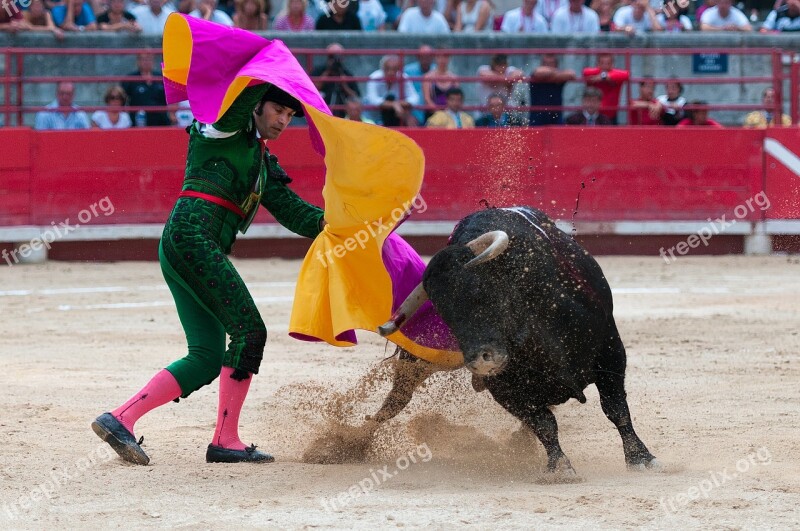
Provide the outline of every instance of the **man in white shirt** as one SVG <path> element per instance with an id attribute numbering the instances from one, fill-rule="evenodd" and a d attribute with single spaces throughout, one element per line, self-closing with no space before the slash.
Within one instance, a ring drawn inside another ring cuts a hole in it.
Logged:
<path id="1" fill-rule="evenodd" d="M 713 7 L 706 9 L 703 13 L 700 20 L 700 26 L 702 31 L 752 31 L 752 27 L 744 13 L 738 9 L 732 6 L 732 0 L 718 0 L 717 5 Z"/>
<path id="2" fill-rule="evenodd" d="M 408 8 L 401 16 L 397 32 L 406 33 L 445 34 L 450 33 L 450 28 L 448 23 L 444 16 L 439 12 L 434 10 L 434 0 L 417 0 L 417 7 Z"/>
<path id="3" fill-rule="evenodd" d="M 140 27 L 141 25 L 143 35 L 163 35 L 165 25 L 168 16 L 173 12 L 171 8 L 165 6 L 165 0 L 148 0 L 148 4 L 134 7 L 131 11 Z"/>
<path id="4" fill-rule="evenodd" d="M 523 0 L 521 7 L 510 10 L 505 13 L 501 26 L 501 31 L 508 33 L 547 33 L 549 29 L 547 22 L 535 9 L 537 4 L 537 0 Z"/>
<path id="5" fill-rule="evenodd" d="M 384 126 L 417 125 L 416 120 L 411 111 L 414 105 L 419 105 L 420 97 L 413 85 L 400 70 L 400 58 L 396 55 L 387 55 L 380 60 L 380 69 L 369 75 L 370 79 L 367 83 L 364 105 L 377 106 L 379 110 L 371 112 L 375 122 L 380 121 Z M 403 93 L 401 98 L 400 91 L 401 83 Z"/>
<path id="6" fill-rule="evenodd" d="M 620 7 L 614 15 L 613 21 L 617 31 L 632 35 L 655 31 L 660 31 L 663 29 L 656 18 L 655 10 L 650 5 L 649 0 L 635 0 L 632 4 Z"/>
<path id="7" fill-rule="evenodd" d="M 198 8 L 190 12 L 190 16 L 207 20 L 221 24 L 232 28 L 234 25 L 233 21 L 229 15 L 223 11 L 217 9 L 217 0 L 200 0 L 198 4 Z"/>
<path id="8" fill-rule="evenodd" d="M 548 22 L 548 28 L 551 28 L 552 19 L 555 12 L 559 8 L 568 6 L 568 0 L 539 0 L 536 5 L 535 10 Z"/>
<path id="9" fill-rule="evenodd" d="M 568 6 L 559 8 L 554 14 L 551 23 L 551 32 L 561 34 L 592 33 L 600 33 L 599 17 L 595 11 L 585 6 L 582 0 L 569 0 Z"/>
<path id="10" fill-rule="evenodd" d="M 73 83 L 69 82 L 60 82 L 57 84 L 56 99 L 45 107 L 52 110 L 38 112 L 35 117 L 35 130 L 41 130 L 90 129 L 89 120 L 85 112 L 81 111 L 73 103 L 75 89 Z M 70 108 L 72 112 L 65 112 L 61 110 L 55 110 L 60 107 L 63 108 Z"/>

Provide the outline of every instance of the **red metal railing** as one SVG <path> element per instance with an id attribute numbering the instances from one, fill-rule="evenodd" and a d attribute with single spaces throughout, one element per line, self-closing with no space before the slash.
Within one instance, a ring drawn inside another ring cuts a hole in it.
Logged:
<path id="1" fill-rule="evenodd" d="M 432 55 L 445 54 L 452 56 L 482 56 L 489 57 L 496 54 L 505 54 L 509 56 L 551 54 L 562 56 L 583 56 L 607 53 L 624 58 L 625 69 L 631 71 L 632 57 L 639 56 L 672 55 L 687 56 L 700 53 L 709 54 L 716 53 L 743 56 L 767 56 L 771 59 L 772 69 L 771 76 L 754 76 L 659 78 L 647 78 L 657 83 L 678 81 L 686 85 L 769 83 L 776 92 L 774 114 L 781 115 L 784 100 L 783 82 L 789 79 L 792 123 L 797 124 L 799 119 L 798 96 L 800 81 L 800 63 L 792 62 L 787 75 L 781 59 L 786 52 L 777 48 L 743 48 L 619 49 L 529 49 L 468 49 L 436 50 Z M 24 57 L 30 55 L 132 55 L 144 53 L 160 55 L 160 50 L 142 49 L 112 49 L 4 48 L 0 50 L 5 58 L 5 71 L 2 81 L 5 91 L 5 97 L 0 112 L 5 115 L 5 123 L 10 126 L 14 115 L 17 124 L 22 124 L 24 114 L 38 112 L 46 107 L 23 105 L 24 86 L 28 84 L 51 83 L 58 81 L 69 81 L 77 83 L 103 83 L 140 80 L 135 76 L 24 76 Z M 353 50 L 341 50 L 340 56 L 382 56 L 388 54 L 399 55 L 402 64 L 406 64 L 407 58 L 418 56 L 418 50 L 391 49 Z M 292 52 L 304 61 L 308 71 L 312 70 L 315 57 L 328 55 L 327 49 L 297 48 Z M 716 104 L 710 103 L 708 110 L 731 110 L 744 111 L 762 109 L 762 104 Z M 581 109 L 576 106 L 527 106 L 513 108 L 517 111 L 569 111 Z M 367 76 L 347 77 L 316 77 L 317 81 L 339 81 L 367 82 L 371 79 Z M 644 79 L 633 77 L 624 85 L 628 102 L 633 101 L 632 86 Z M 158 107 L 128 106 L 123 109 L 129 111 L 174 110 L 174 107 Z M 470 83 L 482 81 L 479 76 L 457 76 L 459 82 Z M 91 111 L 99 109 L 124 110 L 120 107 L 100 106 L 82 106 L 83 110 Z M 465 110 L 477 110 L 485 108 L 481 105 L 464 106 Z M 416 109 L 434 110 L 437 108 L 419 104 Z M 630 110 L 629 104 L 616 107 L 624 111 Z M 422 81 L 421 77 L 406 77 L 410 81 Z M 404 85 L 399 83 L 401 99 Z M 16 94 L 16 101 L 12 105 L 12 93 Z M 521 81 L 527 83 L 531 79 L 525 76 Z M 578 78 L 575 82 L 581 83 L 584 79 Z M 376 107 L 365 106 L 365 110 Z"/>

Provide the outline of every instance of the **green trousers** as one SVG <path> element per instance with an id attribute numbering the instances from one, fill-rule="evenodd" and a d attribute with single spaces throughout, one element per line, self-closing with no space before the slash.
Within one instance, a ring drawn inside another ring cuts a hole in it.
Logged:
<path id="1" fill-rule="evenodd" d="M 183 398 L 215 380 L 223 366 L 235 368 L 234 377 L 245 378 L 251 373 L 258 373 L 267 337 L 266 327 L 247 288 L 225 252 L 229 245 L 226 239 L 234 237 L 228 229 L 230 213 L 223 208 L 198 199 L 182 198 L 177 203 L 164 230 L 159 247 L 159 259 L 164 277 L 175 301 L 179 318 L 185 333 L 188 346 L 187 355 L 166 367 L 180 385 Z M 227 349 L 225 345 L 226 335 L 230 338 Z"/>

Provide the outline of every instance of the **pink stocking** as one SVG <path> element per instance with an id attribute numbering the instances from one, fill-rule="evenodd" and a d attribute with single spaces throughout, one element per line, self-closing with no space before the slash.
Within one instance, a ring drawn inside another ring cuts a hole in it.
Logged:
<path id="1" fill-rule="evenodd" d="M 212 444 L 224 448 L 236 450 L 242 450 L 247 447 L 239 438 L 238 430 L 239 416 L 252 379 L 252 373 L 247 379 L 239 381 L 231 377 L 235 369 L 228 367 L 222 367 L 220 379 L 219 407 L 217 424 Z"/>
<path id="2" fill-rule="evenodd" d="M 173 375 L 167 369 L 162 369 L 137 393 L 121 406 L 111 412 L 114 417 L 133 435 L 135 422 L 148 412 L 181 396 L 181 388 Z"/>

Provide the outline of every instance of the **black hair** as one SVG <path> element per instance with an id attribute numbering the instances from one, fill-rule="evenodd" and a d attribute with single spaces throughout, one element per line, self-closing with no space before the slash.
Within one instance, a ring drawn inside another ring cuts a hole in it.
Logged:
<path id="1" fill-rule="evenodd" d="M 463 90 L 458 87 L 450 87 L 446 92 L 446 97 L 448 98 L 453 95 L 457 95 L 462 97 L 462 99 L 464 98 L 464 94 Z"/>

